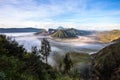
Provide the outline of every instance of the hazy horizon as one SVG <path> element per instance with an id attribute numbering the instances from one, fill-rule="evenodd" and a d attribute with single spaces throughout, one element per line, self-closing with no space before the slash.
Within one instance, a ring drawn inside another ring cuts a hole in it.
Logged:
<path id="1" fill-rule="evenodd" d="M 120 0 L 0 0 L 0 28 L 23 28 L 27 27 L 40 28 L 46 28 L 44 29 L 53 28 L 57 28 L 58 26 L 62 26 L 66 28 L 75 28 L 85 30 L 105 30 L 120 29 Z"/>

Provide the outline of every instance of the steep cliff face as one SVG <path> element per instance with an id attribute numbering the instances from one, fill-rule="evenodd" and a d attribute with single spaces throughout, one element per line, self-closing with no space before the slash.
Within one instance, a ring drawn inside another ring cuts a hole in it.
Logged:
<path id="1" fill-rule="evenodd" d="M 95 55 L 95 62 L 94 66 L 96 74 L 99 76 L 100 80 L 120 80 L 120 72 L 119 74 L 120 70 L 120 42 L 118 42 L 116 43 L 106 47 L 100 51 Z"/>

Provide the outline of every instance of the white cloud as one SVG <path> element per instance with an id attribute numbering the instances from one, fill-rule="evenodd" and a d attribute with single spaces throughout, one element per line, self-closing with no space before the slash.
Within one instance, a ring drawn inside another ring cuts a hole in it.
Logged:
<path id="1" fill-rule="evenodd" d="M 9 17 L 9 18 L 13 19 L 24 20 L 28 18 L 46 18 L 55 16 L 59 15 L 68 11 L 73 11 L 71 10 L 75 11 L 73 10 L 77 8 L 76 7 L 77 3 L 71 3 L 74 1 L 69 1 L 67 0 L 63 2 L 62 1 L 59 5 L 59 3 L 54 1 L 55 0 L 52 0 L 51 4 L 43 4 L 37 5 L 37 3 L 33 0 L 28 0 L 30 1 L 26 0 L 4 0 L 4 1 L 2 0 L 0 4 L 2 5 L 2 9 L 0 11 L 1 19 L 5 19 Z"/>
<path id="2" fill-rule="evenodd" d="M 120 15 L 120 11 L 118 10 L 104 10 L 105 7 L 110 6 L 112 5 L 110 4 L 102 4 L 104 3 L 99 1 L 95 3 L 91 3 L 89 2 L 93 0 L 46 0 L 48 2 L 44 2 L 45 0 L 40 0 L 38 3 L 38 0 L 0 0 L 0 27 L 40 27 L 38 26 L 47 28 L 53 26 L 61 26 L 70 27 L 74 27 L 85 26 L 79 28 L 88 29 L 100 29 L 100 27 L 98 26 L 106 27 L 101 29 L 109 29 L 108 26 L 114 26 L 109 28 L 111 29 L 115 27 L 118 28 L 120 19 L 119 17 Z M 87 26 L 90 26 L 91 24 L 91 27 L 87 28 Z"/>

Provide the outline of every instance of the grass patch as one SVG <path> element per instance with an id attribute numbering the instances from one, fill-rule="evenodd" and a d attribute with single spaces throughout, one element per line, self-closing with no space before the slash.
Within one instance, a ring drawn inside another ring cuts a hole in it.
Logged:
<path id="1" fill-rule="evenodd" d="M 86 53 L 83 53 L 71 52 L 70 55 L 71 58 L 73 63 L 78 63 L 83 62 L 87 63 L 90 62 L 90 55 Z"/>
<path id="2" fill-rule="evenodd" d="M 79 63 L 89 63 L 90 61 L 90 55 L 86 53 L 73 52 L 69 52 L 71 60 L 72 60 L 73 65 L 75 65 Z M 63 59 L 64 61 L 65 54 L 63 55 L 59 53 L 55 53 L 53 59 L 55 60 L 56 64 L 55 66 L 58 66 L 60 64 L 64 65 Z"/>

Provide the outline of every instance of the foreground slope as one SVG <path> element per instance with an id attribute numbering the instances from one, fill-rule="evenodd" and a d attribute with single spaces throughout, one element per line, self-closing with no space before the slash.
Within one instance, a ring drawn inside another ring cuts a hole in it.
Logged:
<path id="1" fill-rule="evenodd" d="M 120 80 L 120 42 L 116 42 L 118 43 L 115 43 L 111 45 L 106 47 L 100 51 L 95 55 L 95 65 L 94 66 L 96 74 L 99 76 L 100 80 Z"/>

